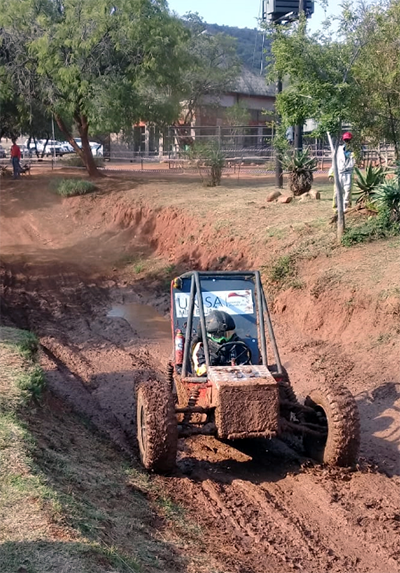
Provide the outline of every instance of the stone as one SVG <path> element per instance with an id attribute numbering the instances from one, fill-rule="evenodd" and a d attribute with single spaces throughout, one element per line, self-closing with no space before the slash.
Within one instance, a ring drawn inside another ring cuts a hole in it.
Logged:
<path id="1" fill-rule="evenodd" d="M 303 202 L 304 201 L 308 201 L 312 199 L 312 197 L 309 192 L 307 192 L 300 196 L 299 200 Z"/>
<path id="2" fill-rule="evenodd" d="M 280 197 L 283 194 L 278 190 L 274 190 L 276 191 L 272 191 L 267 197 L 267 202 L 272 202 Z"/>
<path id="3" fill-rule="evenodd" d="M 283 195 L 279 197 L 278 200 L 279 203 L 283 203 L 285 204 L 290 203 L 293 199 L 293 197 L 291 196 L 285 196 Z"/>
<path id="4" fill-rule="evenodd" d="M 319 191 L 317 191 L 311 190 L 309 194 L 310 194 L 310 196 L 314 199 L 319 200 L 321 199 L 321 195 Z"/>

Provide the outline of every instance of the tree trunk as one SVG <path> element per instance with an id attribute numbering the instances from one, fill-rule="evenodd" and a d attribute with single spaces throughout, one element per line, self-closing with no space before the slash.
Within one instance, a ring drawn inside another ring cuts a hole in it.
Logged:
<path id="1" fill-rule="evenodd" d="M 89 143 L 88 136 L 88 125 L 86 117 L 76 114 L 74 118 L 77 124 L 82 143 L 82 148 L 79 147 L 66 126 L 61 116 L 55 114 L 55 118 L 58 126 L 65 136 L 67 140 L 75 150 L 76 154 L 80 157 L 86 168 L 90 177 L 101 177 L 102 175 L 95 163 Z"/>
<path id="2" fill-rule="evenodd" d="M 103 177 L 102 173 L 98 169 L 95 163 L 91 148 L 90 148 L 88 136 L 88 127 L 89 127 L 86 116 L 80 115 L 80 122 L 78 125 L 79 133 L 81 138 L 82 144 L 83 160 L 90 177 Z"/>
<path id="3" fill-rule="evenodd" d="M 49 140 L 49 136 L 47 134 L 46 139 L 46 140 L 44 144 L 43 149 L 41 156 L 42 160 L 44 158 L 46 150 L 47 145 Z"/>

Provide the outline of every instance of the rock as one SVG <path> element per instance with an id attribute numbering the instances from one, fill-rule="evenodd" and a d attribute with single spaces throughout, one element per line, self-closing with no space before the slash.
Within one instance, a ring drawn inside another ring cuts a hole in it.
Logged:
<path id="1" fill-rule="evenodd" d="M 267 202 L 272 202 L 276 199 L 277 199 L 282 195 L 280 191 L 279 190 L 275 190 L 270 193 L 267 198 Z"/>
<path id="2" fill-rule="evenodd" d="M 319 191 L 317 191 L 311 190 L 309 193 L 312 198 L 318 200 L 322 199 L 321 198 L 321 195 Z"/>
<path id="3" fill-rule="evenodd" d="M 279 203 L 283 203 L 285 204 L 290 203 L 293 199 L 293 197 L 291 196 L 285 196 L 281 195 L 283 196 L 278 197 L 278 199 L 277 199 Z"/>
<path id="4" fill-rule="evenodd" d="M 308 192 L 301 195 L 299 200 L 302 201 L 308 201 L 312 199 L 312 197 L 309 192 Z"/>

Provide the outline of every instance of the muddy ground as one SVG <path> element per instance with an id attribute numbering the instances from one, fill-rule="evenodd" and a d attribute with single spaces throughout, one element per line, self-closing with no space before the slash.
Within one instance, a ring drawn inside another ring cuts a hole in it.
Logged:
<path id="1" fill-rule="evenodd" d="M 395 573 L 400 571 L 400 555 L 399 378 L 380 378 L 381 368 L 375 370 L 375 386 L 361 380 L 362 365 L 352 364 L 346 378 L 359 403 L 363 433 L 360 464 L 354 471 L 314 466 L 292 445 L 282 441 L 223 444 L 212 438 L 200 437 L 180 441 L 177 469 L 171 477 L 154 477 L 172 498 L 187 507 L 187 518 L 202 527 L 202 543 L 213 565 L 203 571 L 210 573 L 254 573 L 300 571 Z M 150 256 L 154 251 L 151 241 L 137 235 L 134 224 L 121 226 L 121 221 L 111 220 L 106 228 L 97 225 L 92 198 L 86 200 L 86 216 L 80 202 L 80 216 L 76 218 L 76 207 L 40 188 L 25 183 L 19 187 L 2 188 L 2 230 L 3 320 L 38 333 L 43 349 L 43 363 L 51 390 L 86 415 L 116 443 L 132 456 L 136 456 L 134 418 L 134 386 L 143 377 L 162 376 L 171 350 L 167 319 L 168 297 L 165 285 L 155 280 L 129 283 L 116 261 L 126 245 Z M 283 325 L 277 327 L 283 361 L 293 373 L 294 388 L 304 395 L 307 385 L 342 375 L 352 358 L 341 353 L 335 343 L 322 336 L 318 341 L 295 330 L 289 332 Z M 369 382 L 374 373 L 368 365 Z"/>

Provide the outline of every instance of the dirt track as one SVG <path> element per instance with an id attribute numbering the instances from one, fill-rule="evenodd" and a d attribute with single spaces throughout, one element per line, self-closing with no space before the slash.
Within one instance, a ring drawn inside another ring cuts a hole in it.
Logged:
<path id="1" fill-rule="evenodd" d="M 362 460 L 358 472 L 312 467 L 299 453 L 280 441 L 236 444 L 231 446 L 203 436 L 180 442 L 178 470 L 170 478 L 156 478 L 173 498 L 186 506 L 192 519 L 205 529 L 201 542 L 221 573 L 255 573 L 295 571 L 393 573 L 400 571 L 400 474 L 393 444 L 398 442 L 395 418 L 391 427 L 392 443 L 382 441 L 384 455 L 380 455 L 378 446 L 364 434 L 363 456 L 374 459 L 381 469 L 385 467 L 385 459 L 393 456 L 387 474 Z M 73 248 L 84 231 L 66 220 L 61 201 L 55 200 L 35 211 L 29 197 L 21 194 L 26 212 L 20 215 L 17 230 L 13 218 L 3 214 L 3 238 L 8 236 L 4 268 L 4 316 L 20 326 L 28 327 L 38 333 L 45 351 L 43 363 L 53 390 L 87 415 L 119 445 L 134 455 L 134 384 L 145 376 L 158 376 L 166 364 L 170 349 L 170 341 L 153 335 L 160 327 L 160 318 L 149 308 L 144 308 L 138 321 L 107 315 L 113 306 L 130 303 L 152 304 L 165 311 L 165 296 L 151 288 L 136 287 L 132 289 L 115 278 L 106 277 L 93 265 L 96 242 L 95 234 L 90 239 L 93 249 Z M 362 403 L 361 413 L 364 430 L 378 407 L 384 412 L 390 404 L 398 422 L 399 415 L 396 384 L 381 386 L 376 395 Z M 310 370 L 321 349 L 303 341 L 301 368 Z M 110 228 L 107 232 L 108 252 L 126 240 L 127 230 L 122 237 Z M 58 234 L 61 222 L 65 225 L 63 234 Z"/>

